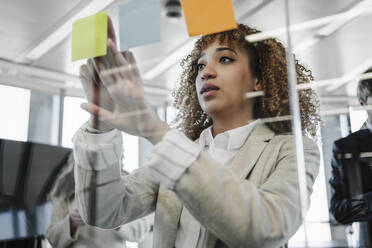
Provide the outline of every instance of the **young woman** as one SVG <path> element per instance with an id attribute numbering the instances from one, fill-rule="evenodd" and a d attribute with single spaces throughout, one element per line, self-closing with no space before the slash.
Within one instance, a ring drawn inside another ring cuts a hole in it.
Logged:
<path id="1" fill-rule="evenodd" d="M 204 36 L 197 41 L 193 50 L 181 64 L 184 68 L 178 88 L 174 93 L 175 100 L 174 105 L 179 111 L 173 129 L 159 119 L 145 100 L 140 76 L 131 52 L 118 53 L 114 39 L 108 42 L 109 55 L 96 60 L 96 67 L 101 78 L 93 84 L 94 73 L 92 61 L 81 68 L 82 81 L 90 103 L 81 106 L 99 119 L 94 129 L 89 121 L 75 134 L 76 188 L 81 213 L 85 222 L 105 228 L 114 228 L 155 211 L 154 247 L 164 248 L 203 247 L 282 247 L 301 225 L 299 194 L 295 149 L 289 121 L 265 123 L 261 119 L 289 115 L 289 106 L 285 51 L 282 44 L 273 39 L 250 44 L 243 37 L 259 31 L 240 24 L 235 30 Z M 128 175 L 120 175 L 122 147 L 120 131 L 145 137 L 155 145 L 150 155 L 148 164 Z M 317 112 L 317 102 L 311 90 L 299 91 L 302 126 L 305 135 L 314 136 L 319 119 Z M 304 136 L 304 149 L 308 191 L 310 197 L 319 166 L 319 154 L 316 144 L 310 139 Z M 311 72 L 297 62 L 296 67 L 298 83 L 306 83 L 312 80 Z M 247 92 L 263 91 L 263 96 L 256 98 L 247 98 Z M 95 87 L 100 89 L 100 101 L 95 101 L 91 93 Z"/>

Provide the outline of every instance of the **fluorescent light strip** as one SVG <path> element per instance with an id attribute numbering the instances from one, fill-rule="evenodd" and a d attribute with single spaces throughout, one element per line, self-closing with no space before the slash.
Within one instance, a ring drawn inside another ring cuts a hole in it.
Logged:
<path id="1" fill-rule="evenodd" d="M 368 111 L 372 110 L 372 105 L 368 105 L 366 106 L 362 106 L 346 108 L 333 109 L 331 110 L 320 111 L 319 114 L 321 116 L 338 115 L 348 113 L 350 112 L 350 108 L 354 109 L 355 110 L 364 110 Z M 283 121 L 291 120 L 292 115 L 283 115 L 285 116 L 271 117 L 261 119 L 261 122 L 264 123 L 269 123 Z"/>
<path id="2" fill-rule="evenodd" d="M 354 11 L 348 11 L 341 13 L 320 18 L 296 24 L 291 25 L 289 28 L 291 33 L 319 27 L 326 25 L 333 21 L 338 20 L 338 21 L 346 19 L 347 20 L 355 16 L 356 15 L 356 11 L 352 10 Z M 247 41 L 252 42 L 257 42 L 263 40 L 272 38 L 276 38 L 286 33 L 286 29 L 285 27 L 281 27 L 276 29 L 258 33 L 250 35 L 248 35 L 245 37 Z M 362 11 L 362 14 L 369 14 L 370 10 L 366 9 L 368 10 Z"/>
<path id="3" fill-rule="evenodd" d="M 265 95 L 263 93 L 263 91 L 255 91 L 253 92 L 249 92 L 245 94 L 245 98 L 253 98 Z"/>
<path id="4" fill-rule="evenodd" d="M 368 0 L 364 0 L 353 7 L 349 10 L 344 12 L 345 16 L 336 20 L 325 27 L 318 31 L 318 34 L 322 36 L 328 36 L 334 32 L 336 31 L 347 23 L 353 20 L 363 14 L 367 12 L 371 11 L 372 3 L 372 1 Z"/>
<path id="5" fill-rule="evenodd" d="M 297 85 L 297 90 L 303 90 L 313 88 L 313 89 L 321 87 L 324 87 L 330 85 L 339 83 L 344 80 L 343 77 L 339 77 L 339 78 L 328 79 L 326 80 L 316 81 L 304 84 L 301 84 Z"/>
<path id="6" fill-rule="evenodd" d="M 289 27 L 291 33 L 293 32 L 302 31 L 322 26 L 329 23 L 337 18 L 341 17 L 344 15 L 342 14 L 335 14 L 337 15 L 333 15 L 321 18 L 308 21 L 302 23 L 294 24 Z M 264 32 L 256 33 L 257 34 L 248 35 L 245 37 L 247 41 L 252 42 L 256 42 L 267 39 L 271 38 L 275 38 L 286 33 L 286 29 L 285 27 L 281 27 L 276 29 Z"/>
<path id="7" fill-rule="evenodd" d="M 104 9 L 116 0 L 93 0 L 84 8 L 78 13 L 69 19 L 61 25 L 53 32 L 42 41 L 35 47 L 25 55 L 25 58 L 29 60 L 35 61 L 47 52 L 58 44 L 70 34 L 72 30 L 72 23 L 76 20 L 83 17 L 91 15 Z"/>
<path id="8" fill-rule="evenodd" d="M 274 1 L 275 0 L 263 0 L 262 2 L 257 4 L 256 6 L 251 9 L 250 9 L 244 13 L 240 14 L 237 18 L 238 22 L 240 22 L 246 18 L 249 17 L 265 7 L 270 3 Z M 238 10 L 241 7 L 243 6 L 238 6 Z M 246 2 L 243 2 L 243 4 L 246 5 Z"/>
<path id="9" fill-rule="evenodd" d="M 361 74 L 358 78 L 358 80 L 361 80 L 372 79 L 372 72 L 367 73 Z"/>
<path id="10" fill-rule="evenodd" d="M 359 74 L 361 74 L 365 71 L 370 67 L 372 66 L 372 57 L 362 63 L 354 69 L 348 73 L 343 76 L 343 81 L 339 83 L 335 84 L 332 85 L 326 88 L 327 91 L 333 91 L 341 87 L 345 84 L 351 81 L 356 78 Z"/>
<path id="11" fill-rule="evenodd" d="M 2 60 L 0 60 L 0 68 L 8 70 L 14 70 L 21 73 L 32 75 L 38 77 L 61 82 L 63 81 L 67 81 L 80 82 L 79 77 L 74 75 L 58 72 L 40 68 L 10 62 Z"/>
<path id="12" fill-rule="evenodd" d="M 350 22 L 361 16 L 363 14 L 369 13 L 371 10 L 371 4 L 370 0 L 364 0 L 348 10 L 343 12 L 343 13 L 347 12 L 351 14 L 350 15 L 340 19 L 336 19 L 324 27 L 319 30 L 311 37 L 301 42 L 293 49 L 294 53 L 298 53 L 299 52 L 307 49 L 321 40 L 326 37 L 329 36 Z"/>
<path id="13" fill-rule="evenodd" d="M 356 103 L 358 100 L 355 96 L 343 95 L 327 95 L 325 96 L 323 95 L 319 97 L 319 100 L 321 103 L 322 106 L 322 102 L 331 103 L 338 103 L 342 102 L 342 103 L 346 101 L 348 102 L 352 101 Z"/>
<path id="14" fill-rule="evenodd" d="M 299 90 L 303 90 L 311 88 L 313 88 L 313 89 L 327 86 L 332 85 L 329 87 L 339 87 L 339 85 L 342 85 L 351 81 L 355 79 L 356 80 L 361 80 L 368 79 L 372 78 L 372 73 L 368 73 L 364 74 L 361 74 L 361 75 L 351 79 L 348 77 L 344 77 L 344 76 L 337 78 L 330 79 L 318 81 L 316 81 L 304 84 L 297 85 L 297 89 Z"/>
<path id="15" fill-rule="evenodd" d="M 359 158 L 368 158 L 372 157 L 372 152 L 363 152 L 359 154 Z M 351 153 L 347 153 L 343 154 L 343 155 L 345 159 L 349 159 L 353 158 L 353 154 Z M 340 153 L 339 155 L 341 155 Z M 371 166 L 370 164 L 369 166 Z"/>
<path id="16" fill-rule="evenodd" d="M 328 86 L 330 86 L 325 89 L 328 91 L 332 91 L 354 80 L 360 80 L 372 78 L 372 73 L 369 73 L 361 74 L 365 71 L 370 67 L 372 66 L 372 57 L 371 57 L 358 66 L 356 68 L 340 77 L 336 78 L 319 81 L 309 82 L 311 83 L 297 85 L 297 90 L 302 90 L 311 88 L 315 89 L 316 88 Z"/>
<path id="17" fill-rule="evenodd" d="M 294 47 L 293 52 L 296 54 L 307 49 L 312 46 L 318 42 L 323 38 L 321 37 L 316 35 L 312 37 L 305 40 L 304 40 Z"/>

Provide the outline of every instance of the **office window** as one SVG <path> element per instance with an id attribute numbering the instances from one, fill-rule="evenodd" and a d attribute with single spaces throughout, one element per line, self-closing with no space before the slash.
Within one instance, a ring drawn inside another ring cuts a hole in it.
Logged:
<path id="1" fill-rule="evenodd" d="M 1 117 L 0 128 L 0 138 L 7 139 L 26 141 L 28 133 L 29 114 L 30 102 L 30 91 L 25 89 L 13 87 L 8 86 L 0 85 L 0 113 Z"/>
<path id="2" fill-rule="evenodd" d="M 63 121 L 62 142 L 63 146 L 72 148 L 73 144 L 72 143 L 72 138 L 74 134 L 78 129 L 81 125 L 89 119 L 89 115 L 87 112 L 80 108 L 80 104 L 87 101 L 83 98 L 71 97 L 65 97 L 64 100 Z"/>
<path id="3" fill-rule="evenodd" d="M 351 132 L 354 132 L 359 130 L 367 119 L 368 118 L 367 113 L 365 110 L 355 110 L 352 108 L 351 107 L 349 111 L 350 116 Z"/>
<path id="4" fill-rule="evenodd" d="M 87 112 L 80 108 L 80 104 L 87 101 L 83 98 L 71 97 L 65 97 L 64 102 L 63 125 L 62 144 L 63 146 L 72 148 L 72 138 L 76 131 L 89 119 L 89 115 Z M 124 158 L 123 162 L 124 166 L 124 169 L 130 172 L 137 168 L 138 168 L 138 137 L 130 135 L 123 133 L 123 138 Z"/>

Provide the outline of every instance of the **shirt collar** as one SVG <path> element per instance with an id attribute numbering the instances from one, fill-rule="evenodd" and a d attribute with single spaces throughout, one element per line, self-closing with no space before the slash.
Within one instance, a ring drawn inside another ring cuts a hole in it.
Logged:
<path id="1" fill-rule="evenodd" d="M 239 149 L 243 145 L 247 138 L 254 128 L 259 122 L 259 120 L 256 120 L 246 125 L 233 129 L 229 130 L 217 135 L 214 139 L 212 133 L 212 126 L 209 127 L 203 130 L 200 136 L 200 145 L 203 147 L 214 145 L 217 148 L 229 150 Z"/>
<path id="2" fill-rule="evenodd" d="M 210 145 L 211 144 L 213 140 L 212 131 L 212 126 L 209 127 L 203 130 L 201 134 L 200 133 L 200 137 L 199 142 L 200 144 L 203 148 Z"/>

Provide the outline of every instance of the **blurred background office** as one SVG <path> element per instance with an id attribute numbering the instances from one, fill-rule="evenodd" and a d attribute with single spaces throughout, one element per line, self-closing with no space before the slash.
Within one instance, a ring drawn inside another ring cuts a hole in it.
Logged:
<path id="1" fill-rule="evenodd" d="M 118 7 L 131 0 L 33 0 L 3 0 L 1 4 L 0 27 L 0 140 L 0 211 L 0 242 L 8 242 L 12 240 L 39 237 L 41 246 L 49 246 L 43 235 L 49 223 L 51 208 L 47 201 L 39 211 L 45 223 L 30 232 L 22 230 L 36 227 L 27 221 L 27 214 L 22 214 L 5 203 L 8 195 L 17 195 L 16 188 L 7 178 L 20 176 L 28 181 L 28 176 L 20 171 L 11 176 L 7 171 L 9 158 L 5 156 L 6 148 L 11 150 L 17 145 L 8 145 L 7 140 L 43 145 L 43 151 L 57 146 L 67 150 L 58 150 L 61 164 L 72 145 L 72 135 L 90 116 L 78 106 L 85 101 L 78 75 L 80 66 L 85 60 L 71 62 L 71 27 L 74 20 L 105 10 L 112 18 L 114 25 L 118 29 Z M 320 172 L 315 184 L 310 207 L 306 219 L 306 231 L 302 227 L 289 241 L 289 247 L 302 247 L 306 239 L 308 247 L 351 247 L 353 234 L 358 231 L 348 225 L 340 224 L 329 211 L 331 190 L 328 182 L 331 176 L 332 142 L 360 129 L 367 119 L 366 109 L 360 107 L 357 96 L 357 84 L 363 74 L 372 64 L 372 5 L 370 0 L 289 0 L 289 8 L 285 8 L 284 0 L 232 0 L 237 22 L 245 23 L 264 31 L 276 31 L 267 33 L 267 37 L 276 37 L 286 43 L 286 15 L 290 16 L 292 46 L 297 57 L 312 70 L 315 79 L 314 88 L 319 96 L 322 119 L 318 143 L 322 154 Z M 179 0 L 161 0 L 161 42 L 132 48 L 144 81 L 145 95 L 162 119 L 171 122 L 174 115 L 172 105 L 171 90 L 175 86 L 180 70 L 179 62 L 191 49 L 195 39 L 188 36 L 182 9 Z M 124 134 L 124 169 L 131 172 L 145 162 L 146 156 L 151 149 L 151 144 L 142 138 Z M 128 243 L 128 247 L 151 247 L 151 234 L 142 244 Z M 4 190 L 12 184 L 12 192 Z M 17 152 L 9 152 L 15 156 L 22 156 Z M 370 74 L 364 74 L 364 78 L 372 78 Z M 51 181 L 42 187 L 51 187 Z"/>

